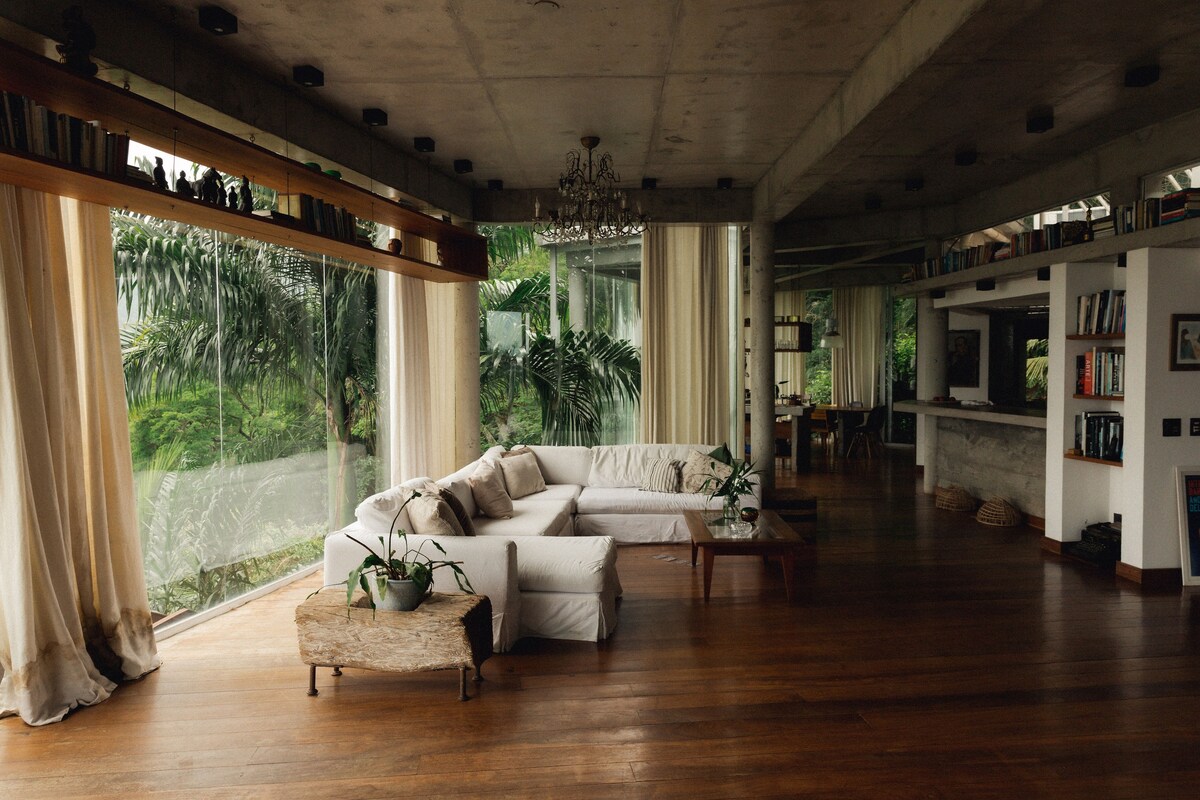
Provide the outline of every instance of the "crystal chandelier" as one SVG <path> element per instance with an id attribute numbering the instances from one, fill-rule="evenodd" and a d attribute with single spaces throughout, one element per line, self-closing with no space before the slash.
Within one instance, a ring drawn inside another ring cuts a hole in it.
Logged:
<path id="1" fill-rule="evenodd" d="M 600 142 L 599 137 L 585 136 L 580 140 L 587 153 L 585 166 L 582 151 L 573 149 L 567 153 L 567 170 L 559 177 L 559 207 L 546 209 L 547 217 L 543 217 L 540 201 L 535 198 L 534 230 L 548 242 L 556 244 L 586 240 L 590 243 L 602 239 L 623 238 L 640 234 L 646 229 L 647 219 L 639 207 L 636 212 L 629 210 L 627 195 L 616 187 L 620 177 L 613 168 L 611 154 L 605 153 L 593 160 L 593 151 Z"/>

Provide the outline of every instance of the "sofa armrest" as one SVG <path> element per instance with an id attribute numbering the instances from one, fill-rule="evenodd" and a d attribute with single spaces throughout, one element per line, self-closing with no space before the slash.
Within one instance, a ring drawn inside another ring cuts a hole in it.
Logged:
<path id="1" fill-rule="evenodd" d="M 517 639 L 520 614 L 516 547 L 511 539 L 496 537 L 423 536 L 409 534 L 409 547 L 416 547 L 426 540 L 434 540 L 446 551 L 444 556 L 427 543 L 421 550 L 432 558 L 457 561 L 468 578 L 475 593 L 488 596 L 492 602 L 494 647 L 497 652 L 507 651 Z M 349 538 L 348 533 L 382 555 L 377 536 L 364 531 L 355 524 L 327 536 L 325 541 L 324 564 L 324 584 L 329 585 L 345 583 L 348 573 L 363 561 L 365 550 Z M 434 571 L 434 587 L 436 591 L 452 593 L 461 591 L 451 570 L 445 568 Z"/>

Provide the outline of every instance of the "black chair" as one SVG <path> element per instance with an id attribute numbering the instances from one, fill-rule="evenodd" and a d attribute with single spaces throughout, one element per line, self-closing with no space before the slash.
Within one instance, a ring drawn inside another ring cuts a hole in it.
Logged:
<path id="1" fill-rule="evenodd" d="M 876 447 L 882 455 L 883 442 L 881 433 L 886 419 L 887 406 L 875 406 L 869 413 L 864 423 L 852 429 L 850 445 L 847 453 L 848 457 L 855 455 L 860 444 L 864 447 L 868 458 L 875 454 Z"/>

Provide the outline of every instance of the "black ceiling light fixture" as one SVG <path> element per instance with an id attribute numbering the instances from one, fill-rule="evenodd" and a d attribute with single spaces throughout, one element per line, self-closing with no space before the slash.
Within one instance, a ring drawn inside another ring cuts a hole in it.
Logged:
<path id="1" fill-rule="evenodd" d="M 643 177 L 641 184 L 641 188 L 644 190 L 653 190 L 657 188 L 657 179 L 652 177 Z"/>
<path id="2" fill-rule="evenodd" d="M 487 182 L 487 189 L 494 191 L 499 191 L 503 190 L 504 186 L 503 180 L 499 179 L 489 179 Z"/>
<path id="3" fill-rule="evenodd" d="M 319 69 L 312 65 L 305 64 L 293 67 L 293 80 L 300 85 L 310 88 L 320 87 L 324 85 L 324 73 Z"/>
<path id="4" fill-rule="evenodd" d="M 722 177 L 718 178 L 716 184 L 718 189 L 733 189 L 733 179 L 730 177 Z"/>
<path id="5" fill-rule="evenodd" d="M 978 154 L 976 150 L 972 148 L 966 148 L 956 151 L 954 158 L 954 162 L 956 166 L 970 166 L 975 164 L 978 159 Z"/>
<path id="6" fill-rule="evenodd" d="M 238 19 L 234 14 L 218 6 L 212 5 L 206 5 L 198 7 L 199 22 L 200 26 L 211 33 L 218 36 L 234 34 L 238 32 Z"/>
<path id="7" fill-rule="evenodd" d="M 364 108 L 362 111 L 362 119 L 365 124 L 372 127 L 381 127 L 388 125 L 388 116 L 387 112 L 379 108 Z"/>
<path id="8" fill-rule="evenodd" d="M 468 174 L 473 172 L 473 165 L 471 160 L 467 159 L 455 159 L 453 162 L 453 168 L 456 174 Z"/>
<path id="9" fill-rule="evenodd" d="M 924 180 L 920 177 L 910 177 L 905 179 L 904 184 L 905 191 L 912 192 L 916 192 L 922 190 L 924 187 Z"/>
<path id="10" fill-rule="evenodd" d="M 1144 62 L 1132 65 L 1126 70 L 1124 77 L 1124 86 L 1128 88 L 1144 88 L 1152 85 L 1158 81 L 1161 73 L 1159 64 L 1154 62 Z"/>
<path id="11" fill-rule="evenodd" d="M 1027 116 L 1026 132 L 1033 134 L 1039 134 L 1047 132 L 1054 128 L 1054 112 L 1052 107 L 1040 107 L 1031 110 Z"/>
<path id="12" fill-rule="evenodd" d="M 882 209 L 882 200 L 880 196 L 876 194 L 867 194 L 864 199 L 864 208 L 868 211 L 874 211 Z"/>
<path id="13" fill-rule="evenodd" d="M 434 139 L 430 137 L 415 137 L 413 140 L 415 150 L 420 153 L 430 153 L 434 152 L 436 147 Z"/>

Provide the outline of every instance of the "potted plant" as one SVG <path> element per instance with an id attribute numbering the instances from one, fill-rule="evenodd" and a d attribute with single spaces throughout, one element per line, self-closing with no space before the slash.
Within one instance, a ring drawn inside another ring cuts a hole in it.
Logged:
<path id="1" fill-rule="evenodd" d="M 367 599 L 371 608 L 393 611 L 412 611 L 431 593 L 434 570 L 447 567 L 453 571 L 459 588 L 467 592 L 474 591 L 458 562 L 433 558 L 422 550 L 427 545 L 431 545 L 443 555 L 447 552 L 434 540 L 428 538 L 415 548 L 409 546 L 406 531 L 397 529 L 398 518 L 406 506 L 422 493 L 414 490 L 401 506 L 394 517 L 387 537 L 378 537 L 386 558 L 379 555 L 364 543 L 352 536 L 346 536 L 369 552 L 362 563 L 349 572 L 347 583 L 347 604 L 349 605 L 356 587 L 361 587 L 367 594 Z M 397 536 L 401 550 L 393 546 L 393 540 Z"/>
<path id="2" fill-rule="evenodd" d="M 736 520 L 739 516 L 740 497 L 753 494 L 757 481 L 752 480 L 754 476 L 761 474 L 761 470 L 755 470 L 752 461 L 738 461 L 729 465 L 733 471 L 723 479 L 714 472 L 705 478 L 702 489 L 710 489 L 709 499 L 724 497 L 724 515 L 727 520 Z"/>

